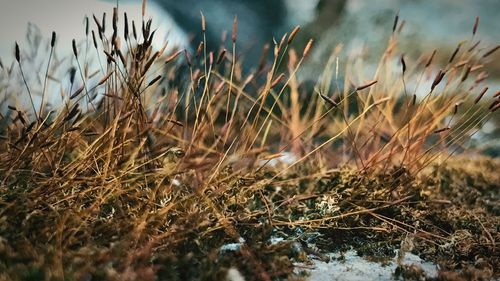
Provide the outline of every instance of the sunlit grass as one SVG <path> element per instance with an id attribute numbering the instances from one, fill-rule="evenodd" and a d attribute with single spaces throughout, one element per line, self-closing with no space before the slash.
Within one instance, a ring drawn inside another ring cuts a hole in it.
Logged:
<path id="1" fill-rule="evenodd" d="M 245 73 L 238 55 L 237 22 L 235 17 L 232 36 L 232 49 L 207 50 L 205 41 L 194 53 L 187 50 L 153 50 L 151 43 L 156 35 L 149 21 L 137 23 L 119 21 L 116 9 L 111 20 L 112 36 L 106 37 L 103 23 L 97 18 L 87 21 L 90 29 L 83 45 L 73 41 L 73 69 L 67 77 L 53 77 L 49 71 L 42 77 L 63 82 L 59 92 L 44 86 L 40 108 L 35 107 L 30 83 L 16 89 L 2 88 L 2 102 L 9 109 L 1 114 L 0 173 L 0 244 L 13 250 L 2 266 L 12 267 L 7 276 L 21 276 L 14 268 L 24 259 L 48 279 L 78 278 L 88 273 L 103 279 L 152 279 L 156 276 L 217 276 L 219 270 L 211 268 L 206 272 L 186 273 L 193 258 L 199 261 L 191 270 L 204 268 L 200 257 L 215 260 L 221 244 L 245 240 L 239 252 L 247 273 L 253 272 L 256 279 L 268 280 L 292 273 L 292 260 L 275 257 L 265 241 L 274 232 L 286 228 L 354 230 L 404 234 L 420 231 L 424 241 L 437 245 L 446 240 L 445 234 L 430 227 L 408 226 L 394 218 L 376 212 L 428 198 L 418 178 L 425 169 L 443 164 L 452 154 L 465 149 L 464 143 L 499 109 L 498 94 L 491 98 L 491 89 L 485 89 L 481 67 L 492 51 L 482 48 L 474 37 L 461 43 L 439 72 L 434 65 L 432 49 L 416 59 L 406 58 L 398 48 L 398 21 L 373 77 L 364 78 L 363 63 L 357 58 L 349 58 L 346 65 L 340 65 L 336 52 L 326 63 L 324 73 L 313 88 L 305 87 L 298 77 L 301 65 L 306 62 L 314 44 L 312 39 L 304 46 L 295 45 L 294 38 L 301 35 L 298 27 L 270 46 L 271 61 L 265 56 L 252 72 Z M 16 53 L 17 65 L 2 68 L 2 79 L 16 81 L 37 73 L 23 67 L 27 58 L 21 47 Z M 61 105 L 45 107 L 43 101 L 50 95 L 62 95 Z M 364 216 L 376 219 L 381 225 L 367 223 Z M 28 98 L 32 101 L 27 108 L 20 106 Z M 201 18 L 202 31 L 210 28 Z M 50 45 L 51 54 L 56 41 L 54 36 Z M 47 69 L 54 69 L 49 58 Z"/>

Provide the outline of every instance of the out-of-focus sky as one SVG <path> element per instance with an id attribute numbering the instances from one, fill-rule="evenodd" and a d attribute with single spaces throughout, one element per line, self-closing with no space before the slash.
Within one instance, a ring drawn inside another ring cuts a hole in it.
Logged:
<path id="1" fill-rule="evenodd" d="M 188 35 L 200 26 L 200 10 L 204 10 L 208 27 L 218 39 L 223 29 L 231 31 L 233 14 L 239 15 L 239 32 L 240 46 L 245 46 L 245 41 L 254 40 L 254 46 L 259 46 L 271 42 L 272 38 L 289 30 L 296 24 L 300 24 L 313 33 L 320 49 L 329 49 L 341 42 L 348 46 L 354 42 L 356 46 L 381 44 L 383 34 L 387 35 L 395 13 L 399 10 L 401 20 L 406 20 L 407 33 L 418 48 L 428 45 L 438 47 L 449 45 L 453 49 L 459 40 L 470 38 L 472 26 L 475 16 L 481 16 L 478 36 L 484 43 L 496 45 L 500 40 L 500 0 L 380 0 L 376 1 L 366 0 L 148 0 L 148 16 L 153 18 L 160 30 L 158 38 L 169 34 L 170 42 L 182 45 L 188 43 Z M 0 58 L 5 62 L 12 58 L 14 40 L 24 45 L 28 22 L 38 26 L 43 36 L 49 38 L 53 29 L 58 33 L 59 48 L 69 50 L 73 38 L 82 39 L 84 35 L 83 17 L 87 15 L 107 13 L 109 27 L 113 7 L 117 1 L 85 0 L 0 0 Z M 139 22 L 141 17 L 141 0 L 120 0 L 120 15 L 126 10 L 130 18 Z M 310 35 L 303 31 L 304 38 Z M 332 14 L 332 9 L 340 9 Z M 318 5 L 323 8 L 314 9 Z M 95 26 L 92 20 L 90 25 Z"/>
<path id="2" fill-rule="evenodd" d="M 58 40 L 59 49 L 70 50 L 72 39 L 82 40 L 85 36 L 84 16 L 89 16 L 91 28 L 94 29 L 95 25 L 91 15 L 96 14 L 100 20 L 103 12 L 107 12 L 107 30 L 111 30 L 111 18 L 116 2 L 93 0 L 0 0 L 0 57 L 4 61 L 10 61 L 13 57 L 14 41 L 18 41 L 21 46 L 25 43 L 28 24 L 34 24 L 39 28 L 42 36 L 50 38 L 52 31 L 56 31 Z M 147 10 L 148 17 L 154 18 L 156 27 L 161 27 L 161 34 L 169 34 L 169 40 L 178 43 L 187 41 L 185 35 L 178 26 L 166 12 L 152 1 L 148 1 Z M 129 20 L 134 20 L 139 24 L 141 20 L 141 0 L 137 1 L 121 1 L 120 6 L 120 17 L 123 17 L 123 12 L 127 12 Z"/>

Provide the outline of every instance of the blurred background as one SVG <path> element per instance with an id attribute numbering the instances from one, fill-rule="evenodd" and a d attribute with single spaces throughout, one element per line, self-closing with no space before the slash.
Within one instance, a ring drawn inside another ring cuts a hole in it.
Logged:
<path id="1" fill-rule="evenodd" d="M 316 39 L 315 58 L 319 63 L 339 44 L 343 44 L 345 51 L 361 53 L 368 49 L 367 57 L 378 58 L 387 44 L 395 14 L 399 12 L 401 20 L 405 21 L 403 35 L 400 39 L 403 48 L 409 53 L 416 53 L 434 48 L 445 50 L 453 50 L 460 41 L 470 38 L 473 24 L 476 16 L 481 17 L 477 37 L 485 44 L 497 45 L 500 37 L 500 25 L 497 17 L 500 12 L 500 0 L 484 0 L 480 1 L 468 0 L 380 0 L 375 2 L 366 0 L 168 0 L 148 0 L 147 5 L 147 16 L 153 18 L 159 31 L 157 39 L 162 40 L 167 37 L 172 45 L 183 47 L 196 45 L 200 40 L 201 18 L 200 14 L 201 10 L 207 19 L 208 47 L 216 48 L 220 46 L 224 32 L 231 32 L 233 17 L 238 15 L 238 49 L 249 61 L 254 60 L 263 45 L 272 42 L 273 37 L 279 40 L 284 33 L 290 31 L 295 25 L 301 25 L 303 30 L 299 37 L 303 45 L 310 38 Z M 22 0 L 0 0 L 0 57 L 4 63 L 13 60 L 13 42 L 17 41 L 23 44 L 29 27 L 38 29 L 42 37 L 49 38 L 53 30 L 58 33 L 60 49 L 69 50 L 72 38 L 84 38 L 84 17 L 96 14 L 100 18 L 103 12 L 107 12 L 110 21 L 113 6 L 119 4 L 121 12 L 126 11 L 131 19 L 140 21 L 142 0 L 103 1 L 99 0 L 46 0 L 42 1 Z M 497 77 L 500 70 L 500 64 L 491 65 Z"/>
<path id="2" fill-rule="evenodd" d="M 218 48 L 224 31 L 231 32 L 233 17 L 237 14 L 239 25 L 238 47 L 242 53 L 249 53 L 275 38 L 279 38 L 298 24 L 304 29 L 299 37 L 305 42 L 311 37 L 316 41 L 316 58 L 320 58 L 341 42 L 347 50 L 360 52 L 366 48 L 370 48 L 370 56 L 378 57 L 391 33 L 392 23 L 397 12 L 405 22 L 403 42 L 408 48 L 408 52 L 416 52 L 433 48 L 454 49 L 461 40 L 470 38 L 473 24 L 476 16 L 480 17 L 478 36 L 484 43 L 496 45 L 500 37 L 500 25 L 497 17 L 500 12 L 500 0 L 484 0 L 480 1 L 468 0 L 380 0 L 375 2 L 366 0 L 172 0 L 148 0 L 147 16 L 153 18 L 157 27 L 162 29 L 157 33 L 180 45 L 198 44 L 201 26 L 200 11 L 204 14 L 207 20 L 208 44 Z M 16 40 L 23 44 L 29 25 L 37 26 L 42 36 L 49 38 L 54 29 L 59 35 L 60 47 L 69 49 L 72 38 L 82 38 L 84 34 L 83 16 L 101 15 L 106 11 L 110 19 L 113 5 L 119 4 L 121 12 L 126 11 L 131 19 L 140 20 L 142 0 L 103 1 L 99 0 L 46 0 L 42 1 L 22 0 L 0 0 L 0 57 L 5 61 L 12 59 L 13 44 Z"/>

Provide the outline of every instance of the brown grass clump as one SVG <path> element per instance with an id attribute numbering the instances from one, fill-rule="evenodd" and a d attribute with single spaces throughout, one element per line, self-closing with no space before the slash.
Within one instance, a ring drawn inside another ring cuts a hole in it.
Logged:
<path id="1" fill-rule="evenodd" d="M 296 75 L 314 45 L 312 40 L 305 46 L 293 46 L 293 39 L 301 34 L 299 26 L 272 46 L 273 60 L 269 62 L 263 59 L 255 71 L 244 74 L 236 53 L 237 22 L 234 18 L 231 50 L 209 51 L 203 41 L 194 56 L 187 50 L 154 50 L 152 44 L 155 34 L 150 21 L 130 24 L 124 14 L 123 35 L 115 8 L 112 22 L 113 36 L 106 37 L 104 21 L 94 16 L 95 29 L 86 32 L 91 48 L 85 51 L 73 40 L 73 60 L 76 66 L 70 73 L 69 88 L 61 91 L 63 103 L 55 108 L 45 107 L 44 98 L 59 93 L 49 92 L 44 83 L 41 108 L 23 108 L 17 104 L 13 93 L 1 88 L 8 111 L 1 114 L 0 174 L 0 277 L 8 279 L 79 279 L 140 280 L 221 279 L 234 265 L 250 279 L 265 280 L 284 278 L 292 274 L 293 262 L 304 258 L 304 254 L 290 246 L 295 240 L 307 247 L 302 230 L 318 230 L 331 239 L 325 248 L 341 248 L 356 242 L 339 239 L 338 233 L 357 235 L 379 241 L 398 242 L 402 235 L 413 234 L 421 247 L 451 250 L 463 255 L 462 238 L 472 239 L 469 254 L 491 254 L 486 263 L 498 275 L 497 235 L 491 232 L 496 219 L 485 215 L 476 220 L 482 234 L 460 235 L 461 225 L 444 226 L 419 212 L 437 204 L 435 218 L 442 219 L 444 215 L 439 209 L 448 198 L 437 198 L 430 189 L 441 176 L 436 175 L 424 183 L 427 169 L 438 171 L 452 154 L 463 149 L 470 136 L 492 117 L 499 103 L 485 95 L 486 89 L 474 100 L 486 74 L 477 73 L 491 52 L 478 47 L 466 52 L 475 42 L 469 41 L 455 51 L 446 65 L 436 74 L 432 61 L 436 51 L 414 60 L 402 56 L 397 48 L 397 19 L 393 35 L 373 77 L 365 79 L 353 57 L 346 65 L 345 71 L 339 70 L 338 60 L 331 59 L 314 89 L 304 87 Z M 23 55 L 16 44 L 17 68 L 1 71 L 13 81 L 21 74 L 30 98 L 32 94 L 22 71 Z M 281 234 L 289 238 L 287 243 L 271 244 L 269 238 Z M 45 80 L 68 79 L 51 76 L 49 70 L 55 67 L 49 57 Z M 238 250 L 222 252 L 221 245 L 235 242 Z M 95 52 L 99 64 L 86 61 L 86 51 Z M 489 177 L 477 188 L 498 188 Z M 339 72 L 343 74 L 345 88 L 338 87 Z M 459 203 L 455 204 L 457 214 L 465 214 Z M 15 92 L 23 99 L 26 93 L 19 87 Z M 202 14 L 202 31 L 209 27 Z M 484 211 L 498 217 L 496 208 Z M 496 192 L 490 199 L 499 202 Z M 459 178 L 446 181 L 459 184 Z M 55 40 L 51 40 L 51 55 Z"/>

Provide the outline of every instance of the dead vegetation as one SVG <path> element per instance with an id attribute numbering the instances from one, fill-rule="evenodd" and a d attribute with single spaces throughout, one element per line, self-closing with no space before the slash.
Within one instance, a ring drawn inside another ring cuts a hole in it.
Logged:
<path id="1" fill-rule="evenodd" d="M 144 280 L 223 279 L 228 269 L 235 267 L 251 280 L 268 280 L 291 277 L 294 261 L 304 260 L 307 253 L 320 257 L 323 251 L 341 250 L 354 246 L 362 256 L 392 256 L 403 240 L 410 236 L 415 251 L 453 272 L 477 270 L 487 279 L 498 275 L 498 161 L 489 159 L 459 160 L 451 155 L 464 150 L 468 139 L 499 109 L 498 95 L 483 86 L 487 75 L 481 66 L 497 48 L 482 47 L 474 36 L 457 47 L 441 70 L 436 70 L 433 51 L 414 59 L 402 55 L 396 42 L 401 30 L 396 19 L 388 46 L 373 76 L 366 78 L 360 58 L 349 58 L 341 66 L 335 50 L 313 89 L 300 83 L 299 70 L 313 47 L 312 39 L 304 46 L 294 46 L 294 38 L 300 35 L 300 27 L 274 42 L 251 73 L 243 73 L 237 47 L 237 18 L 232 28 L 232 50 L 207 50 L 203 41 L 195 51 L 156 49 L 151 46 L 155 34 L 149 19 L 139 23 L 130 22 L 115 9 L 111 20 L 112 36 L 106 37 L 105 19 L 87 19 L 85 44 L 72 43 L 74 69 L 68 72 L 70 89 L 62 91 L 63 104 L 54 108 L 44 106 L 45 97 L 52 94 L 46 85 L 54 66 L 51 58 L 57 35 L 53 35 L 40 108 L 34 104 L 31 88 L 25 77 L 33 74 L 22 67 L 26 57 L 16 44 L 16 65 L 2 68 L 2 78 L 25 81 L 24 88 L 2 88 L 3 102 L 9 109 L 1 114 L 0 175 L 0 277 L 7 279 Z M 30 107 L 22 108 L 15 100 L 16 93 L 20 100 L 30 98 Z M 87 52 L 95 52 L 99 64 L 86 62 Z M 236 251 L 221 251 L 222 245 L 236 242 Z M 269 243 L 272 237 L 286 238 L 284 243 Z M 211 27 L 201 15 L 202 30 Z M 303 248 L 293 247 L 297 241 Z"/>

